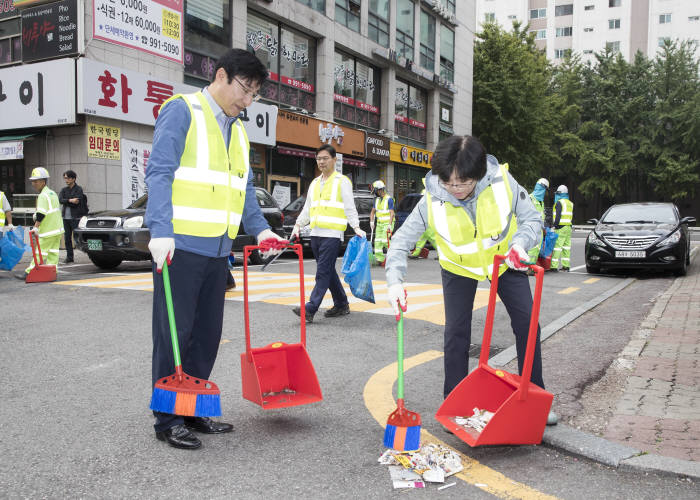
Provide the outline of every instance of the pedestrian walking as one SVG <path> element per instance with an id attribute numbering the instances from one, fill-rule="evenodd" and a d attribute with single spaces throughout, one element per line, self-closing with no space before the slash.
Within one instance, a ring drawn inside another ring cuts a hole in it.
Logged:
<path id="1" fill-rule="evenodd" d="M 163 104 L 155 125 L 152 150 L 146 175 L 149 197 L 146 218 L 151 234 L 149 247 L 153 260 L 153 331 L 152 382 L 173 373 L 174 367 L 163 281 L 159 273 L 167 259 L 183 370 L 194 378 L 209 379 L 217 354 L 222 332 L 224 297 L 228 256 L 241 223 L 249 234 L 257 235 L 257 241 L 280 238 L 271 231 L 258 205 L 249 162 L 249 144 L 247 135 L 239 116 L 242 110 L 258 99 L 258 92 L 268 73 L 266 67 L 250 52 L 240 49 L 230 49 L 217 61 L 212 82 L 200 92 L 174 96 Z M 202 443 L 191 431 L 213 434 L 232 432 L 233 425 L 201 417 L 186 417 L 154 411 L 156 437 L 176 448 L 197 449 Z"/>
<path id="2" fill-rule="evenodd" d="M 42 167 L 38 167 L 33 169 L 29 178 L 33 188 L 40 194 L 37 198 L 36 211 L 34 215 L 34 223 L 30 231 L 38 236 L 42 256 L 45 264 L 57 266 L 59 259 L 59 252 L 61 236 L 64 232 L 60 212 L 58 196 L 47 185 L 49 174 L 48 170 Z M 26 281 L 27 274 L 36 266 L 33 257 L 24 273 L 15 276 Z"/>
<path id="3" fill-rule="evenodd" d="M 567 272 L 570 270 L 571 239 L 573 215 L 573 204 L 569 199 L 568 188 L 564 185 L 560 185 L 555 193 L 554 208 L 553 225 L 558 235 L 553 252 L 551 264 L 551 271 L 557 271 L 561 260 L 561 270 Z"/>
<path id="4" fill-rule="evenodd" d="M 545 178 L 540 178 L 535 185 L 533 190 L 529 196 L 535 208 L 539 213 L 543 224 L 545 220 L 544 202 L 544 198 L 549 187 L 549 181 Z M 540 234 L 540 236 L 535 247 L 534 247 L 528 251 L 529 261 L 537 261 L 542 243 L 544 234 Z"/>
<path id="5" fill-rule="evenodd" d="M 73 231 L 77 228 L 80 218 L 88 213 L 86 198 L 81 187 L 76 183 L 77 175 L 73 170 L 68 170 L 62 175 L 67 187 L 62 188 L 59 194 L 59 201 L 62 206 L 62 214 L 64 230 L 64 237 L 66 252 L 66 258 L 64 263 L 69 263 L 74 262 Z"/>
<path id="6" fill-rule="evenodd" d="M 359 227 L 359 219 L 353 196 L 351 180 L 335 170 L 336 156 L 336 149 L 328 144 L 324 144 L 316 150 L 316 160 L 321 174 L 311 182 L 302 210 L 292 230 L 292 239 L 299 236 L 300 228 L 310 223 L 311 229 L 310 238 L 312 251 L 317 263 L 315 282 L 309 301 L 305 305 L 305 318 L 307 323 L 312 323 L 327 291 L 330 290 L 334 306 L 324 312 L 324 317 L 335 317 L 350 314 L 349 303 L 335 266 L 346 227 L 350 225 L 358 236 L 366 239 L 366 233 Z M 294 307 L 293 312 L 300 316 L 301 311 L 300 307 Z"/>
<path id="7" fill-rule="evenodd" d="M 12 223 L 12 219 L 11 206 L 4 192 L 0 190 L 0 239 L 6 231 L 13 231 L 15 226 Z"/>
<path id="8" fill-rule="evenodd" d="M 498 273 L 498 295 L 508 311 L 515 336 L 519 371 L 523 369 L 532 305 L 532 296 L 523 261 L 529 259 L 526 250 L 535 245 L 542 231 L 542 220 L 526 192 L 509 173 L 507 164 L 499 165 L 495 157 L 487 154 L 479 140 L 471 136 L 453 136 L 439 143 L 433 156 L 431 172 L 425 176 L 426 193 L 394 236 L 387 255 L 386 272 L 389 302 L 398 316 L 400 306 L 404 309 L 408 300 L 403 284 L 407 270 L 407 254 L 428 227 L 434 229 L 442 279 L 445 313 L 444 348 L 444 378 L 443 397 L 447 396 L 468 373 L 469 354 L 473 303 L 478 283 Z M 544 388 L 538 326 L 538 335 L 531 376 L 532 383 Z M 493 261 L 496 254 L 507 254 L 506 264 L 493 270 Z M 558 417 L 552 412 L 547 423 L 556 423 Z"/>
<path id="9" fill-rule="evenodd" d="M 376 228 L 374 236 L 374 252 L 375 258 L 378 264 L 383 265 L 388 246 L 389 234 L 393 231 L 395 215 L 393 198 L 387 194 L 385 185 L 383 181 L 378 180 L 373 183 L 373 191 L 375 195 L 375 199 L 373 207 L 370 213 L 370 224 L 371 228 L 375 228 L 376 221 Z"/>

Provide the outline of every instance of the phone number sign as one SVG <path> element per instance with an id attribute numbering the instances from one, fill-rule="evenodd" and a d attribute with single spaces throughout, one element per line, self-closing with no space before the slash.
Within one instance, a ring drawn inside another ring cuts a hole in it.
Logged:
<path id="1" fill-rule="evenodd" d="M 93 0 L 93 38 L 129 47 L 159 56 L 179 63 L 183 63 L 183 38 L 182 34 L 183 0 Z"/>

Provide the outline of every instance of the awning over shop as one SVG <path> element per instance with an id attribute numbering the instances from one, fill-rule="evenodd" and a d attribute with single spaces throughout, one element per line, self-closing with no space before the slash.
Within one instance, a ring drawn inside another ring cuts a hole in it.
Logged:
<path id="1" fill-rule="evenodd" d="M 310 158 L 315 158 L 315 153 L 314 151 L 295 148 L 284 147 L 279 145 L 277 149 L 279 154 L 289 155 L 294 156 Z"/>
<path id="2" fill-rule="evenodd" d="M 0 160 L 10 160 L 23 159 L 23 146 L 25 140 L 37 134 L 32 133 L 30 134 L 16 135 L 0 136 Z"/>
<path id="3" fill-rule="evenodd" d="M 367 166 L 366 162 L 363 160 L 355 159 L 348 157 L 344 155 L 343 158 L 343 164 L 351 166 L 359 167 L 363 167 L 366 168 Z"/>

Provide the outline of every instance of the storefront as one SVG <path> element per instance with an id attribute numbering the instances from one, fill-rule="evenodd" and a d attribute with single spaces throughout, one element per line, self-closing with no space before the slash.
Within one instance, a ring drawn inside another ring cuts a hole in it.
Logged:
<path id="1" fill-rule="evenodd" d="M 418 193 L 422 191 L 424 187 L 422 181 L 428 171 L 431 167 L 430 162 L 433 154 L 429 151 L 399 143 L 391 142 L 390 147 L 390 159 L 393 163 L 394 177 L 394 197 L 397 204 L 407 193 Z"/>
<path id="2" fill-rule="evenodd" d="M 382 135 L 366 133 L 366 146 L 367 168 L 358 173 L 356 188 L 360 189 L 360 186 L 367 186 L 371 191 L 371 184 L 375 181 L 380 179 L 385 182 L 388 186 L 392 186 L 392 179 L 388 175 L 389 172 L 387 167 L 390 159 L 390 140 L 386 137 Z M 393 192 L 388 193 L 393 195 Z"/>

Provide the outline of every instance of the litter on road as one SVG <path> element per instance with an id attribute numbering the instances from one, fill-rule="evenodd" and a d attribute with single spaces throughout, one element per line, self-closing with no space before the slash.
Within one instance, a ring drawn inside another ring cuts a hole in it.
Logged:
<path id="1" fill-rule="evenodd" d="M 463 470 L 462 462 L 458 453 L 445 446 L 431 443 L 423 446 L 418 450 L 403 452 L 391 449 L 386 450 L 378 459 L 379 464 L 389 465 L 389 472 L 395 489 L 402 488 L 420 488 L 425 487 L 425 483 L 444 483 L 445 479 Z"/>
<path id="2" fill-rule="evenodd" d="M 463 427 L 470 427 L 479 432 L 481 432 L 493 417 L 494 413 L 486 410 L 480 409 L 475 407 L 473 410 L 473 415 L 469 417 L 455 417 L 453 422 Z"/>

